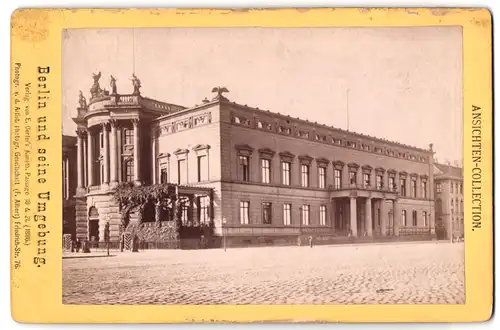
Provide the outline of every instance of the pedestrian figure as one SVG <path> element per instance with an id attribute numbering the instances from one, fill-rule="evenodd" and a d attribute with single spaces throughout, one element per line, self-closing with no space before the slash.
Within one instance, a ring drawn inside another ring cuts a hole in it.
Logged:
<path id="1" fill-rule="evenodd" d="M 80 245 L 81 243 L 79 238 L 77 238 L 75 242 L 75 245 L 76 253 L 78 253 L 80 249 Z"/>
<path id="2" fill-rule="evenodd" d="M 314 237 L 310 236 L 309 236 L 308 240 L 309 238 L 309 244 L 311 249 L 313 246 L 313 238 Z"/>

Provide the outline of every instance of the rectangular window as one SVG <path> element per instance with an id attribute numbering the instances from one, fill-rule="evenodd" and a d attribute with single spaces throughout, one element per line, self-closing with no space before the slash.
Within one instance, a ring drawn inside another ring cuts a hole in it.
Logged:
<path id="1" fill-rule="evenodd" d="M 326 188 L 326 168 L 324 167 L 318 167 L 319 186 L 320 189 L 322 189 Z"/>
<path id="2" fill-rule="evenodd" d="M 406 179 L 404 178 L 400 178 L 400 192 L 401 196 L 406 196 Z"/>
<path id="3" fill-rule="evenodd" d="M 269 159 L 261 159 L 261 175 L 262 183 L 270 183 L 270 163 L 271 163 Z"/>
<path id="4" fill-rule="evenodd" d="M 321 205 L 320 208 L 320 224 L 321 226 L 325 226 L 326 224 L 326 207 L 325 205 Z"/>
<path id="5" fill-rule="evenodd" d="M 285 185 L 290 185 L 290 180 L 291 176 L 290 173 L 291 163 L 289 162 L 284 162 L 283 160 L 282 165 L 282 184 Z"/>
<path id="6" fill-rule="evenodd" d="M 283 204 L 283 224 L 286 225 L 291 225 L 291 204 Z"/>
<path id="7" fill-rule="evenodd" d="M 376 178 L 376 189 L 379 190 L 383 189 L 383 176 L 381 175 L 377 175 Z"/>
<path id="8" fill-rule="evenodd" d="M 350 184 L 352 185 L 356 185 L 357 183 L 357 173 L 354 171 L 349 171 L 349 176 Z"/>
<path id="9" fill-rule="evenodd" d="M 133 130 L 131 129 L 124 129 L 124 139 L 125 145 L 133 145 Z"/>
<path id="10" fill-rule="evenodd" d="M 442 185 L 441 183 L 437 183 L 436 186 L 436 191 L 437 193 L 441 193 L 442 191 Z"/>
<path id="11" fill-rule="evenodd" d="M 264 202 L 263 205 L 263 224 L 271 224 L 272 222 L 272 204 L 267 202 Z"/>
<path id="12" fill-rule="evenodd" d="M 128 182 L 133 182 L 134 180 L 134 163 L 133 159 L 131 159 L 125 162 L 125 181 Z M 103 166 L 101 166 L 101 182 L 102 180 L 102 175 L 104 171 L 103 168 Z"/>
<path id="13" fill-rule="evenodd" d="M 371 175 L 368 173 L 364 173 L 363 176 L 363 182 L 365 187 L 369 187 L 371 184 Z"/>
<path id="14" fill-rule="evenodd" d="M 412 224 L 413 226 L 417 226 L 418 225 L 417 212 L 416 210 L 413 210 L 412 215 Z"/>
<path id="15" fill-rule="evenodd" d="M 423 223 L 426 228 L 428 226 L 427 213 L 426 211 L 423 211 L 422 215 L 423 219 Z"/>
<path id="16" fill-rule="evenodd" d="M 334 188 L 336 189 L 340 189 L 341 187 L 341 170 L 337 169 L 334 169 Z"/>
<path id="17" fill-rule="evenodd" d="M 310 216 L 310 210 L 309 205 L 303 205 L 302 208 L 302 225 L 309 225 L 310 221 L 309 222 Z"/>
<path id="18" fill-rule="evenodd" d="M 249 206 L 250 202 L 246 201 L 241 201 L 240 204 L 240 223 L 243 224 L 249 224 Z"/>
<path id="19" fill-rule="evenodd" d="M 164 167 L 160 169 L 160 183 L 164 184 L 168 182 L 168 171 L 166 167 Z"/>
<path id="20" fill-rule="evenodd" d="M 301 167 L 301 185 L 304 187 L 309 187 L 309 165 L 302 164 Z"/>
<path id="21" fill-rule="evenodd" d="M 417 184 L 416 180 L 411 180 L 411 197 L 416 198 L 417 196 Z"/>
<path id="22" fill-rule="evenodd" d="M 198 182 L 208 181 L 208 169 L 207 156 L 205 155 L 201 155 L 199 156 L 198 157 Z"/>
<path id="23" fill-rule="evenodd" d="M 181 221 L 183 225 L 187 225 L 189 221 L 189 207 L 187 205 L 183 205 L 182 208 L 181 217 Z"/>
<path id="24" fill-rule="evenodd" d="M 247 156 L 239 156 L 239 162 L 240 168 L 241 180 L 247 182 L 249 181 L 249 157 Z"/>
<path id="25" fill-rule="evenodd" d="M 421 181 L 422 198 L 427 199 L 427 181 Z"/>
<path id="26" fill-rule="evenodd" d="M 391 189 L 391 191 L 395 191 L 396 189 L 395 178 L 393 177 L 389 177 L 389 189 Z"/>
<path id="27" fill-rule="evenodd" d="M 205 196 L 198 198 L 199 222 L 202 224 L 207 224 L 210 222 L 209 213 L 209 208 L 210 202 L 209 197 Z"/>
<path id="28" fill-rule="evenodd" d="M 178 184 L 186 184 L 187 182 L 187 175 L 186 160 L 184 159 L 180 159 L 182 160 L 178 160 Z"/>

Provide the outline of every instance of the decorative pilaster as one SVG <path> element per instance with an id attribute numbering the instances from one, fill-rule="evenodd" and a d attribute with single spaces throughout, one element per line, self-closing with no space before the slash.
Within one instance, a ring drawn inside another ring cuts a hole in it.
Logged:
<path id="1" fill-rule="evenodd" d="M 108 128 L 109 124 L 108 123 L 104 123 L 103 125 L 102 123 L 103 137 L 103 142 L 104 148 L 103 161 L 104 169 L 103 178 L 103 182 L 105 185 L 109 184 L 109 153 L 110 155 L 109 148 L 109 135 Z"/>
<path id="2" fill-rule="evenodd" d="M 369 237 L 373 236 L 373 232 L 372 227 L 373 226 L 372 221 L 372 207 L 371 198 L 367 198 L 366 200 L 365 209 L 365 213 L 366 223 L 365 221 L 366 228 L 366 232 Z"/>
<path id="3" fill-rule="evenodd" d="M 87 144 L 87 138 L 85 137 L 82 139 L 83 145 L 82 151 L 83 155 L 83 186 L 86 187 L 88 186 L 88 163 L 87 158 L 88 160 L 87 149 L 88 151 Z M 88 134 L 87 132 L 86 135 Z"/>
<path id="4" fill-rule="evenodd" d="M 110 124 L 111 124 L 110 148 L 110 178 L 111 184 L 112 186 L 116 186 L 118 181 L 118 175 L 117 154 L 118 150 L 117 145 L 117 124 L 116 120 L 111 120 Z"/>
<path id="5" fill-rule="evenodd" d="M 141 155 L 140 152 L 140 123 L 139 119 L 135 119 L 131 122 L 133 122 L 134 132 L 134 182 L 139 185 L 141 183 L 140 170 Z"/>
<path id="6" fill-rule="evenodd" d="M 356 197 L 351 197 L 350 200 L 350 228 L 352 236 L 357 236 L 357 202 Z"/>
<path id="7" fill-rule="evenodd" d="M 85 130 L 81 129 L 76 130 L 77 136 L 77 189 L 81 194 L 83 191 L 83 182 L 84 178 L 83 171 L 84 171 L 83 164 L 83 139 L 85 135 Z"/>
<path id="8" fill-rule="evenodd" d="M 95 184 L 94 181 L 94 166 L 95 162 L 94 157 L 94 138 L 90 129 L 87 132 L 87 172 L 88 186 L 92 186 Z"/>

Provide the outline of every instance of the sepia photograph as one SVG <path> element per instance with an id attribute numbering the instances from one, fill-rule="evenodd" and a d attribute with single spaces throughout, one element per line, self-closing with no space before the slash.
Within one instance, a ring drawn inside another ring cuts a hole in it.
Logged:
<path id="1" fill-rule="evenodd" d="M 463 39 L 461 26 L 414 27 L 270 28 L 248 27 L 220 28 L 156 28 L 66 29 L 62 30 L 62 303 L 69 305 L 272 305 L 465 304 L 463 148 Z"/>

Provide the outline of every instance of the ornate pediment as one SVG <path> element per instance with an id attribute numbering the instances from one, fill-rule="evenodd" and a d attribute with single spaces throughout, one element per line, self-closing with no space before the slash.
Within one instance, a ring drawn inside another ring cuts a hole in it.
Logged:
<path id="1" fill-rule="evenodd" d="M 319 157 L 315 159 L 317 160 L 316 161 L 318 164 L 327 165 L 329 164 L 329 160 L 323 157 Z"/>
<path id="2" fill-rule="evenodd" d="M 269 148 L 266 147 L 264 148 L 259 149 L 259 153 L 265 155 L 272 157 L 274 156 L 276 152 L 273 150 Z"/>
<path id="3" fill-rule="evenodd" d="M 359 168 L 359 165 L 358 164 L 354 162 L 351 162 L 346 165 L 350 168 L 357 169 Z"/>
<path id="4" fill-rule="evenodd" d="M 210 149 L 210 145 L 204 144 L 199 144 L 194 147 L 193 146 L 193 151 L 198 151 Z"/>
<path id="5" fill-rule="evenodd" d="M 174 151 L 174 155 L 180 155 L 189 153 L 189 150 L 187 149 L 179 149 L 181 148 L 177 149 Z"/>

